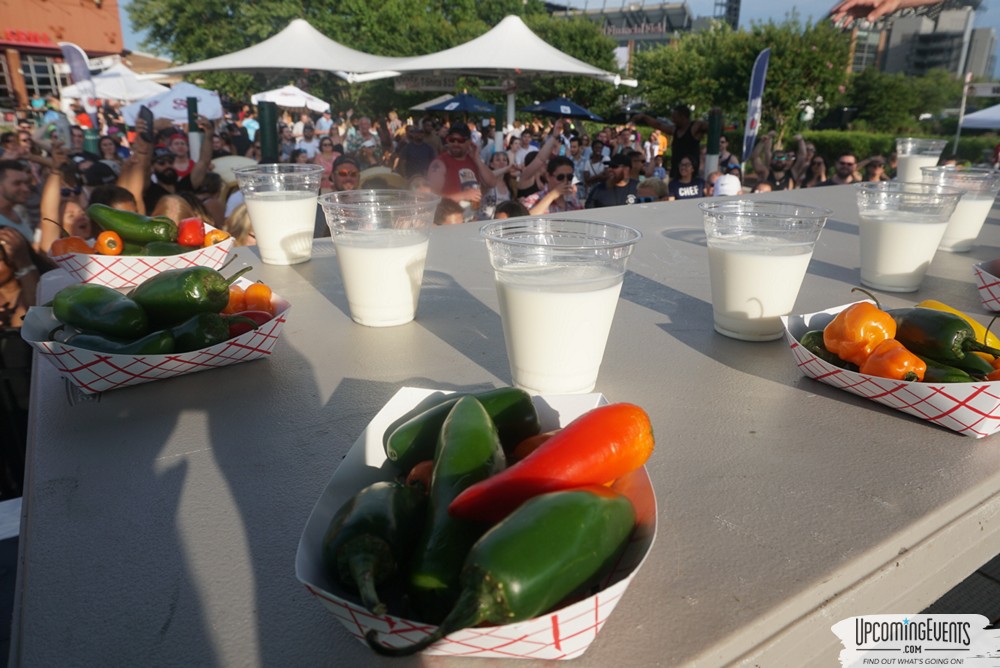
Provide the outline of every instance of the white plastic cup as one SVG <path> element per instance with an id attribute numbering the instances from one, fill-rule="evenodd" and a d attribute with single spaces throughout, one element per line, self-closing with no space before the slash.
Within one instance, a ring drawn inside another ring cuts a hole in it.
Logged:
<path id="1" fill-rule="evenodd" d="M 914 183 L 883 181 L 856 184 L 860 222 L 860 276 L 862 284 L 876 289 L 893 292 L 913 292 L 919 288 L 947 228 L 949 219 L 963 194 L 959 189 L 927 183 Z"/>
<path id="2" fill-rule="evenodd" d="M 922 182 L 921 168 L 936 166 L 943 150 L 948 140 L 905 137 L 907 138 L 896 138 L 897 168 L 896 180 L 902 182 Z"/>
<path id="3" fill-rule="evenodd" d="M 952 252 L 965 252 L 972 249 L 1000 191 L 1000 172 L 990 169 L 949 166 L 927 167 L 922 168 L 923 181 L 959 189 L 964 193 L 951 216 L 938 249 Z"/>
<path id="4" fill-rule="evenodd" d="M 553 217 L 507 219 L 487 224 L 481 228 L 493 267 L 507 352 L 514 384 L 530 393 L 561 394 L 588 393 L 595 387 L 624 277 L 626 262 L 641 234 L 630 227 L 615 224 Z"/>
<path id="5" fill-rule="evenodd" d="M 429 232 L 440 197 L 430 193 L 402 190 L 354 190 L 324 194 L 319 198 L 334 242 L 352 319 L 359 324 L 372 327 L 396 326 L 410 322 L 415 318 L 429 240 Z"/>
<path id="6" fill-rule="evenodd" d="M 290 265 L 305 262 L 311 259 L 317 200 L 323 169 L 321 165 L 301 164 L 260 164 L 234 170 L 240 188 L 243 193 L 257 245 L 263 263 L 275 265 Z"/>
<path id="7" fill-rule="evenodd" d="M 832 211 L 791 203 L 745 199 L 701 203 L 708 248 L 714 327 L 720 334 L 744 341 L 768 341 L 780 338 L 785 333 L 780 317 L 792 312 L 818 237 Z"/>

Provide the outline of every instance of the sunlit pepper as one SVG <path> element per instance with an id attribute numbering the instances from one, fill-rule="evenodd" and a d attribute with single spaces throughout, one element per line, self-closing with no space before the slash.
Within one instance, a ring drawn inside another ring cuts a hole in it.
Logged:
<path id="1" fill-rule="evenodd" d="M 927 369 L 927 364 L 917 356 L 910 352 L 898 341 L 894 339 L 888 339 L 881 342 L 871 353 L 860 367 L 860 373 L 891 379 L 909 381 L 922 381 Z"/>
<path id="2" fill-rule="evenodd" d="M 95 250 L 81 237 L 69 236 L 58 239 L 52 243 L 49 252 L 50 257 L 57 257 L 72 253 L 87 254 L 94 254 Z"/>
<path id="3" fill-rule="evenodd" d="M 224 231 L 219 229 L 213 229 L 205 234 L 203 242 L 203 247 L 208 247 L 212 245 L 217 244 L 230 238 L 231 235 Z"/>
<path id="4" fill-rule="evenodd" d="M 826 349 L 845 361 L 854 363 L 860 367 L 879 344 L 886 340 L 894 338 L 896 331 L 896 323 L 892 316 L 869 302 L 858 302 L 844 309 L 826 327 L 823 332 L 823 342 Z"/>
<path id="5" fill-rule="evenodd" d="M 104 231 L 99 234 L 95 243 L 95 248 L 99 254 L 113 256 L 122 254 L 124 247 L 121 236 L 117 232 L 111 231 Z"/>

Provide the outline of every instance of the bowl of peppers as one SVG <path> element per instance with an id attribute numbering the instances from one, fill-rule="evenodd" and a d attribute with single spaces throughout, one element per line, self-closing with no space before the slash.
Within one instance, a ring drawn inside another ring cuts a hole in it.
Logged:
<path id="1" fill-rule="evenodd" d="M 229 234 L 195 218 L 186 219 L 176 223 L 168 217 L 152 217 L 95 203 L 86 210 L 99 232 L 93 243 L 78 237 L 63 237 L 52 244 L 49 254 L 60 267 L 68 271 L 76 281 L 117 288 L 134 286 L 162 271 L 193 266 L 202 266 L 218 269 L 226 262 L 235 242 Z"/>
<path id="2" fill-rule="evenodd" d="M 398 656 L 419 653 L 448 656 L 569 660 L 585 653 L 649 554 L 656 534 L 656 500 L 644 463 L 654 448 L 648 417 L 637 405 L 608 403 L 602 395 L 533 396 L 511 387 L 456 393 L 404 387 L 381 409 L 354 443 L 315 505 L 303 531 L 296 556 L 296 577 L 354 636 L 380 655 Z"/>
<path id="3" fill-rule="evenodd" d="M 56 293 L 49 305 L 30 307 L 21 329 L 22 337 L 65 378 L 87 395 L 261 358 L 272 354 L 291 305 L 267 286 L 242 277 L 252 267 L 246 267 L 227 278 L 213 268 L 196 266 L 162 271 L 127 291 L 93 283 L 70 284 Z"/>
<path id="4" fill-rule="evenodd" d="M 1000 393 L 993 388 L 1000 388 L 1000 340 L 972 318 L 936 300 L 926 300 L 911 307 L 883 309 L 874 300 L 864 300 L 813 313 L 783 317 L 786 338 L 798 367 L 804 375 L 967 436 L 982 438 L 1000 430 Z"/>

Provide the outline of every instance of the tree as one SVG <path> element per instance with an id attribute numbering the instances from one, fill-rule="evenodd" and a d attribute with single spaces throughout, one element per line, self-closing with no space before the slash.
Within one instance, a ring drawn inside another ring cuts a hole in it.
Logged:
<path id="1" fill-rule="evenodd" d="M 715 22 L 708 30 L 683 36 L 671 45 L 637 54 L 634 71 L 640 82 L 640 94 L 654 109 L 664 113 L 678 103 L 686 103 L 703 112 L 718 106 L 731 120 L 745 119 L 750 78 L 755 58 L 765 48 L 771 49 L 766 86 L 762 103 L 762 123 L 766 129 L 775 129 L 782 136 L 797 131 L 801 125 L 799 118 L 802 108 L 808 103 L 820 112 L 846 82 L 849 47 L 848 37 L 828 22 L 801 25 L 794 13 L 783 23 L 754 24 L 749 31 L 735 32 L 720 22 Z"/>

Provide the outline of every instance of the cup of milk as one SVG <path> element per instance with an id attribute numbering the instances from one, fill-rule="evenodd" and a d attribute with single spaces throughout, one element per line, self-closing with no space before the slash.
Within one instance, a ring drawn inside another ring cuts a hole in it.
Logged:
<path id="1" fill-rule="evenodd" d="M 263 263 L 275 265 L 291 265 L 308 261 L 311 257 L 318 195 L 323 171 L 322 166 L 309 164 L 260 164 L 233 170 L 243 194 L 255 238 Z"/>
<path id="2" fill-rule="evenodd" d="M 744 199 L 701 203 L 708 250 L 714 329 L 725 336 L 746 341 L 768 341 L 781 338 L 785 332 L 780 317 L 791 313 L 819 235 L 831 211 L 793 203 Z"/>
<path id="3" fill-rule="evenodd" d="M 922 167 L 932 167 L 937 165 L 942 151 L 947 144 L 947 140 L 906 137 L 908 138 L 896 138 L 897 168 L 895 181 L 906 182 L 919 182 L 923 181 L 921 171 Z"/>
<path id="4" fill-rule="evenodd" d="M 971 250 L 993 206 L 997 195 L 1000 191 L 1000 172 L 991 169 L 943 166 L 922 168 L 923 181 L 960 189 L 963 194 L 950 218 L 938 249 L 952 252 L 963 252 Z"/>
<path id="5" fill-rule="evenodd" d="M 636 230 L 623 225 L 546 216 L 542 217 L 505 219 L 487 224 L 481 228 L 493 267 L 507 352 L 514 385 L 536 394 L 569 394 L 591 392 L 595 386 L 623 281 L 626 262 L 641 234 Z"/>
<path id="6" fill-rule="evenodd" d="M 415 317 L 429 241 L 429 232 L 440 197 L 431 193 L 402 190 L 354 190 L 328 193 L 319 198 L 331 231 L 352 319 L 359 324 L 372 327 L 389 327 L 411 322 Z"/>
<path id="7" fill-rule="evenodd" d="M 893 292 L 912 292 L 918 289 L 948 226 L 949 220 L 963 194 L 956 188 L 927 183 L 885 181 L 856 184 L 859 215 L 860 277 L 864 285 L 881 290 Z"/>

